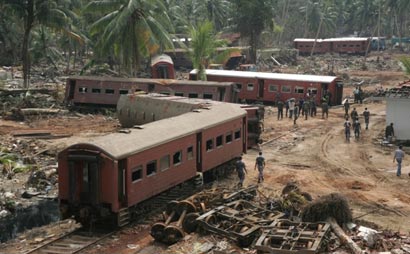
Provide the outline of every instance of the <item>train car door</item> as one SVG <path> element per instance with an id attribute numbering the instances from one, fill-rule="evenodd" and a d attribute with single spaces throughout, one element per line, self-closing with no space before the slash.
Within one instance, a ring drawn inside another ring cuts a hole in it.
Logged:
<path id="1" fill-rule="evenodd" d="M 69 82 L 69 86 L 68 97 L 67 96 L 66 101 L 67 103 L 74 99 L 76 84 L 76 80 L 71 80 L 70 78 Z"/>
<path id="2" fill-rule="evenodd" d="M 334 100 L 335 105 L 340 105 L 342 103 L 343 95 L 343 85 L 342 81 L 336 81 L 335 97 Z"/>
<path id="3" fill-rule="evenodd" d="M 203 172 L 202 171 L 202 141 L 201 143 L 202 137 L 202 133 L 197 133 L 197 139 L 196 144 L 197 148 L 196 155 L 196 163 L 197 171 Z"/>
<path id="4" fill-rule="evenodd" d="M 125 159 L 118 161 L 118 199 L 122 206 L 126 205 L 127 200 L 126 197 L 127 197 L 126 193 L 127 188 L 126 187 L 126 159 Z"/>
<path id="5" fill-rule="evenodd" d="M 264 81 L 263 79 L 259 79 L 258 82 L 258 98 L 263 99 L 264 97 Z"/>
<path id="6" fill-rule="evenodd" d="M 242 121 L 242 137 L 243 153 L 246 153 L 247 149 L 247 141 L 248 137 L 247 124 L 247 117 L 244 117 Z"/>
<path id="7" fill-rule="evenodd" d="M 221 101 L 225 101 L 225 95 L 226 89 L 223 87 L 218 87 L 218 100 Z"/>
<path id="8" fill-rule="evenodd" d="M 95 204 L 99 204 L 99 195 L 100 191 L 99 186 L 99 166 L 98 157 L 93 155 L 69 155 L 68 159 L 69 163 L 69 185 L 70 200 L 78 203 Z"/>

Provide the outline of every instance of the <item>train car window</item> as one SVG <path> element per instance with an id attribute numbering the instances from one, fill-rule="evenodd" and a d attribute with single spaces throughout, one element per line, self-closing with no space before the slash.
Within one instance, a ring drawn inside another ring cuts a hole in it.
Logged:
<path id="1" fill-rule="evenodd" d="M 225 143 L 227 144 L 232 142 L 232 132 L 228 132 L 227 134 L 226 132 Z"/>
<path id="2" fill-rule="evenodd" d="M 213 148 L 213 139 L 210 139 L 206 141 L 206 151 L 211 151 Z"/>
<path id="3" fill-rule="evenodd" d="M 347 45 L 345 44 L 341 45 L 344 47 L 347 47 Z"/>
<path id="4" fill-rule="evenodd" d="M 141 89 L 135 89 L 135 92 L 139 92 L 143 90 Z"/>
<path id="5" fill-rule="evenodd" d="M 189 93 L 188 96 L 188 98 L 198 98 L 198 94 L 196 93 Z"/>
<path id="6" fill-rule="evenodd" d="M 170 93 L 168 92 L 160 92 L 160 94 L 166 95 L 170 95 Z"/>
<path id="7" fill-rule="evenodd" d="M 146 175 L 149 176 L 155 174 L 157 170 L 157 161 L 155 160 L 153 161 L 152 161 L 148 163 L 147 162 L 146 169 Z"/>
<path id="8" fill-rule="evenodd" d="M 132 174 L 131 175 L 132 181 L 133 183 L 138 181 L 138 180 L 142 179 L 142 165 L 141 165 L 137 167 L 132 170 Z"/>
<path id="9" fill-rule="evenodd" d="M 79 87 L 79 92 L 82 93 L 87 93 L 88 89 L 87 87 Z"/>
<path id="10" fill-rule="evenodd" d="M 190 160 L 194 158 L 193 146 L 191 146 L 187 148 L 187 159 Z"/>
<path id="11" fill-rule="evenodd" d="M 169 168 L 170 166 L 170 155 L 167 155 L 163 156 L 160 160 L 160 170 L 163 171 Z"/>
<path id="12" fill-rule="evenodd" d="M 222 147 L 223 143 L 223 135 L 219 135 L 221 136 L 217 136 L 216 139 L 216 147 Z"/>
<path id="13" fill-rule="evenodd" d="M 181 151 L 176 151 L 178 152 L 174 153 L 173 158 L 173 163 L 174 167 L 176 165 L 178 165 L 182 163 L 182 151 L 180 150 Z"/>
<path id="14" fill-rule="evenodd" d="M 184 93 L 179 92 L 175 92 L 175 96 L 179 96 L 184 97 Z"/>
<path id="15" fill-rule="evenodd" d="M 317 90 L 318 92 L 317 88 L 308 88 L 309 95 L 310 94 L 317 95 Z"/>
<path id="16" fill-rule="evenodd" d="M 236 86 L 239 91 L 242 89 L 242 84 L 240 83 L 236 83 Z"/>
<path id="17" fill-rule="evenodd" d="M 119 92 L 120 95 L 127 94 L 128 94 L 128 90 L 126 90 L 120 89 Z"/>
<path id="18" fill-rule="evenodd" d="M 304 94 L 304 89 L 305 88 L 296 86 L 294 90 L 294 93 L 300 94 Z"/>
<path id="19" fill-rule="evenodd" d="M 281 88 L 281 92 L 286 93 L 290 93 L 291 91 L 291 86 L 283 85 Z"/>
<path id="20" fill-rule="evenodd" d="M 213 99 L 213 95 L 211 94 L 204 93 L 203 95 L 203 99 L 208 99 L 212 100 Z"/>
<path id="21" fill-rule="evenodd" d="M 269 92 L 277 92 L 278 90 L 278 85 L 269 85 Z"/>
<path id="22" fill-rule="evenodd" d="M 235 130 L 234 136 L 235 140 L 240 139 L 241 135 L 241 130 L 237 130 L 236 132 Z"/>
<path id="23" fill-rule="evenodd" d="M 253 91 L 254 89 L 254 84 L 250 83 L 248 84 L 247 85 L 247 91 Z"/>
<path id="24" fill-rule="evenodd" d="M 108 94 L 114 94 L 115 92 L 115 90 L 113 89 L 105 89 L 105 93 Z"/>
<path id="25" fill-rule="evenodd" d="M 91 92 L 94 93 L 101 93 L 101 89 L 97 88 L 92 88 Z"/>

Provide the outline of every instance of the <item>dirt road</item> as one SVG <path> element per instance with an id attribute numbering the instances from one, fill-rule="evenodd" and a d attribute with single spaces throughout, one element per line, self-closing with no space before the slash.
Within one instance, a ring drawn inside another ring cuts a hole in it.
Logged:
<path id="1" fill-rule="evenodd" d="M 342 108 L 331 109 L 329 119 L 323 119 L 319 116 L 306 120 L 299 118 L 295 127 L 290 119 L 277 120 L 276 110 L 265 118 L 265 140 L 273 140 L 262 145 L 262 149 L 267 160 L 266 179 L 261 187 L 278 191 L 289 181 L 296 181 L 302 189 L 316 197 L 334 192 L 340 192 L 349 199 L 355 217 L 377 209 L 376 211 L 361 218 L 388 229 L 408 231 L 410 227 L 410 221 L 408 217 L 410 213 L 410 178 L 408 174 L 410 170 L 409 162 L 404 162 L 403 174 L 400 178 L 395 175 L 396 166 L 393 162 L 393 152 L 397 147 L 382 147 L 379 143 L 379 139 L 383 133 L 385 126 L 385 103 L 370 103 L 361 105 L 353 105 L 361 115 L 365 107 L 369 108 L 371 115 L 369 130 L 364 130 L 364 120 L 361 116 L 362 136 L 357 142 L 353 137 L 350 143 L 346 143 L 343 131 L 344 113 Z M 257 151 L 250 151 L 246 157 L 247 164 L 253 169 L 254 161 Z M 247 180 L 248 184 L 256 181 L 256 172 L 252 170 Z"/>

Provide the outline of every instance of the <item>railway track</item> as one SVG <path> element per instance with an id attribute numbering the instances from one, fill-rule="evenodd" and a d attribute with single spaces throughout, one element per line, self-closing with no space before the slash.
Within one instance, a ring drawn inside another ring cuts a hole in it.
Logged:
<path id="1" fill-rule="evenodd" d="M 117 231 L 105 232 L 93 232 L 86 230 L 83 228 L 78 229 L 57 238 L 52 241 L 42 245 L 25 253 L 26 254 L 70 254 L 79 253 L 86 248 L 91 246 L 104 239 L 116 232 Z"/>

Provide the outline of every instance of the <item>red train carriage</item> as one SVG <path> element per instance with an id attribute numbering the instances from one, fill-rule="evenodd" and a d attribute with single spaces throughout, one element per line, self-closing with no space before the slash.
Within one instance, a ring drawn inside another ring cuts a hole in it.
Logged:
<path id="1" fill-rule="evenodd" d="M 185 80 L 163 79 L 126 78 L 116 78 L 81 76 L 74 76 L 67 79 L 66 84 L 65 103 L 73 105 L 102 105 L 115 107 L 121 94 L 130 94 L 138 91 L 142 91 L 150 93 L 157 93 L 194 98 L 199 98 L 230 102 L 236 102 L 237 98 L 237 92 L 233 83 L 223 82 L 213 82 Z"/>
<path id="2" fill-rule="evenodd" d="M 341 104 L 343 93 L 343 83 L 339 78 L 332 76 L 306 75 L 296 74 L 267 73 L 259 72 L 228 71 L 226 70 L 211 70 L 207 69 L 206 72 L 207 79 L 211 81 L 228 82 L 234 82 L 239 90 L 238 97 L 241 100 L 246 100 L 247 102 L 260 101 L 267 103 L 273 103 L 279 99 L 285 101 L 291 98 L 304 98 L 309 91 L 310 96 L 314 96 L 318 105 L 320 105 L 322 96 L 330 93 L 330 104 L 335 105 Z M 195 79 L 197 74 L 197 70 L 190 71 L 190 79 Z"/>
<path id="3" fill-rule="evenodd" d="M 128 214 L 134 211 L 139 203 L 152 197 L 170 188 L 195 177 L 199 171 L 206 175 L 222 164 L 229 162 L 246 151 L 246 111 L 236 104 L 222 103 L 209 104 L 206 110 L 186 113 L 181 115 L 145 124 L 143 128 L 130 130 L 129 134 L 119 133 L 114 133 L 96 138 L 86 139 L 63 150 L 58 156 L 59 188 L 59 199 L 62 216 L 66 217 L 74 215 L 79 221 L 88 222 L 92 219 L 104 218 L 109 219 L 115 218 L 118 224 L 126 223 L 120 218 L 129 218 Z"/>
<path id="4" fill-rule="evenodd" d="M 370 38 L 358 37 L 348 37 L 344 38 L 337 38 L 321 39 L 317 39 L 315 45 L 315 39 L 311 39 L 299 38 L 294 39 L 294 47 L 299 50 L 299 54 L 304 55 L 310 55 L 314 44 L 315 46 L 313 53 L 316 54 L 334 53 L 345 54 L 357 54 L 364 55 L 367 49 L 370 42 Z"/>
<path id="5" fill-rule="evenodd" d="M 152 58 L 151 61 L 151 77 L 155 79 L 175 79 L 175 74 L 174 65 L 172 60 L 170 56 L 164 54 L 162 55 L 158 55 Z"/>

